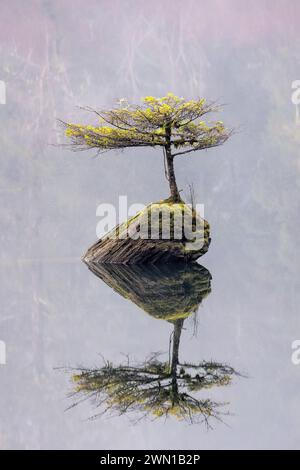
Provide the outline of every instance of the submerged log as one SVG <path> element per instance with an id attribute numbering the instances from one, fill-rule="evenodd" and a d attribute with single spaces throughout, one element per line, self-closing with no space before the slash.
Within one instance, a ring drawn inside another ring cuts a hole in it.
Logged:
<path id="1" fill-rule="evenodd" d="M 164 200 L 149 205 L 137 214 L 115 228 L 103 238 L 90 247 L 82 259 L 87 263 L 138 264 L 151 264 L 181 261 L 186 262 L 192 262 L 207 252 L 210 242 L 210 228 L 208 222 L 200 217 L 191 206 L 182 202 L 174 203 L 169 200 Z"/>

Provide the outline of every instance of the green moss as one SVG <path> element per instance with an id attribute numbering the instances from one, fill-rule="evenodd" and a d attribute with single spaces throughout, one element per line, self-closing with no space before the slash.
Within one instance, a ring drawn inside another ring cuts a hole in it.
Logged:
<path id="1" fill-rule="evenodd" d="M 190 249 L 190 242 L 197 240 L 202 240 L 207 244 L 209 237 L 209 224 L 198 215 L 196 211 L 182 201 L 179 203 L 173 203 L 171 199 L 167 199 L 150 204 L 109 233 L 106 238 L 111 237 L 115 237 L 126 238 L 127 236 L 146 239 L 171 241 L 182 242 L 181 250 L 185 251 L 187 242 L 189 244 L 188 248 Z"/>

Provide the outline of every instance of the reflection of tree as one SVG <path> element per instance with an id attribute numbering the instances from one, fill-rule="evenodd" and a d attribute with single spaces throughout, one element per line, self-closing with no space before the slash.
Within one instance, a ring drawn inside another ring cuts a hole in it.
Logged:
<path id="1" fill-rule="evenodd" d="M 174 325 L 174 329 L 172 353 L 170 362 L 160 362 L 156 354 L 141 364 L 132 365 L 128 363 L 115 366 L 109 362 L 105 362 L 104 366 L 98 369 L 80 369 L 78 373 L 73 375 L 73 380 L 76 384 L 73 396 L 75 400 L 73 406 L 86 399 L 94 399 L 94 403 L 101 410 L 95 416 L 105 413 L 116 414 L 124 414 L 130 412 L 139 412 L 143 418 L 148 415 L 156 417 L 163 417 L 174 416 L 180 420 L 185 420 L 191 423 L 205 422 L 210 427 L 210 418 L 221 419 L 222 413 L 219 408 L 222 404 L 209 399 L 196 398 L 196 393 L 214 386 L 221 386 L 229 384 L 235 372 L 231 367 L 213 362 L 203 362 L 196 364 L 180 363 L 178 357 L 180 335 L 183 321 L 178 319 Z"/>
<path id="2" fill-rule="evenodd" d="M 159 355 L 155 354 L 140 364 L 127 363 L 116 366 L 106 360 L 100 369 L 87 369 L 79 368 L 72 377 L 75 384 L 75 389 L 71 396 L 74 400 L 72 407 L 85 400 L 93 400 L 99 411 L 95 416 L 105 413 L 113 414 L 138 413 L 141 418 L 146 416 L 165 417 L 173 416 L 180 420 L 185 420 L 191 423 L 204 422 L 209 428 L 212 419 L 222 419 L 221 403 L 197 396 L 211 387 L 228 385 L 236 373 L 234 369 L 224 364 L 204 361 L 193 363 L 180 362 L 179 355 L 180 339 L 185 318 L 197 310 L 202 300 L 210 291 L 210 273 L 204 268 L 196 264 L 177 266 L 176 271 L 172 265 L 161 267 L 106 267 L 90 268 L 101 278 L 123 296 L 131 300 L 156 318 L 165 318 L 173 325 L 172 344 L 168 362 L 159 361 Z"/>

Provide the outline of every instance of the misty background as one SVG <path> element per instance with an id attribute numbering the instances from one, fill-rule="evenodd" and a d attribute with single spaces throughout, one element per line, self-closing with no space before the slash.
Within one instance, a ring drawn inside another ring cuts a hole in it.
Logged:
<path id="1" fill-rule="evenodd" d="M 298 394 L 300 367 L 291 362 L 291 342 L 300 338 L 299 305 L 299 223 L 300 124 L 296 122 L 296 106 L 292 102 L 292 81 L 300 79 L 298 22 L 300 7 L 298 0 L 214 0 L 210 1 L 64 0 L 0 0 L 0 78 L 6 85 L 6 104 L 0 104 L 0 187 L 1 203 L 0 296 L 1 300 L 0 339 L 6 343 L 7 364 L 0 366 L 0 447 L 5 448 L 267 448 L 294 448 L 299 446 L 299 401 Z M 110 360 L 120 361 L 124 352 L 141 360 L 152 351 L 167 350 L 170 325 L 150 318 L 130 302 L 126 302 L 91 274 L 79 259 L 96 238 L 96 208 L 101 203 L 118 204 L 118 195 L 127 195 L 129 204 L 156 201 L 169 195 L 159 150 L 130 150 L 108 153 L 94 159 L 93 152 L 73 153 L 63 146 L 65 142 L 56 119 L 86 123 L 89 117 L 77 106 L 112 107 L 120 97 L 136 103 L 145 95 L 163 96 L 169 92 L 188 98 L 204 97 L 224 104 L 224 110 L 215 117 L 237 132 L 224 146 L 176 158 L 175 166 L 179 188 L 188 196 L 188 185 L 193 182 L 197 202 L 205 205 L 205 217 L 211 225 L 212 242 L 208 254 L 199 260 L 212 274 L 212 293 L 201 305 L 197 339 L 187 329 L 182 348 L 185 357 L 221 360 L 248 374 L 249 378 L 216 393 L 222 401 L 231 401 L 233 415 L 229 420 L 230 428 L 219 424 L 212 432 L 175 422 L 144 422 L 133 427 L 125 417 L 102 421 L 86 422 L 90 410 L 86 407 L 65 413 L 67 393 L 71 387 L 66 376 L 53 369 L 58 366 L 94 365 L 98 363 L 100 353 Z"/>

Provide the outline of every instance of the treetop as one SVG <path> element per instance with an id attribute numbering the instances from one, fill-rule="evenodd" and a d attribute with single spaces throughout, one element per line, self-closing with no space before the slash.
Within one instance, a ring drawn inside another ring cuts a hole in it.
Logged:
<path id="1" fill-rule="evenodd" d="M 170 150 L 173 156 L 185 154 L 193 151 L 210 148 L 223 144 L 231 136 L 232 130 L 226 129 L 222 121 L 205 121 L 204 117 L 209 113 L 219 111 L 220 107 L 214 103 L 207 103 L 204 98 L 193 100 L 186 100 L 169 92 L 166 96 L 158 98 L 151 96 L 143 97 L 141 105 L 132 105 L 125 99 L 121 99 L 116 107 L 109 110 L 97 110 L 89 107 L 81 108 L 92 113 L 97 120 L 94 125 L 78 124 L 62 122 L 67 137 L 71 139 L 72 150 L 85 150 L 93 147 L 100 153 L 113 149 L 123 149 L 129 147 L 152 147 L 159 146 Z"/>

